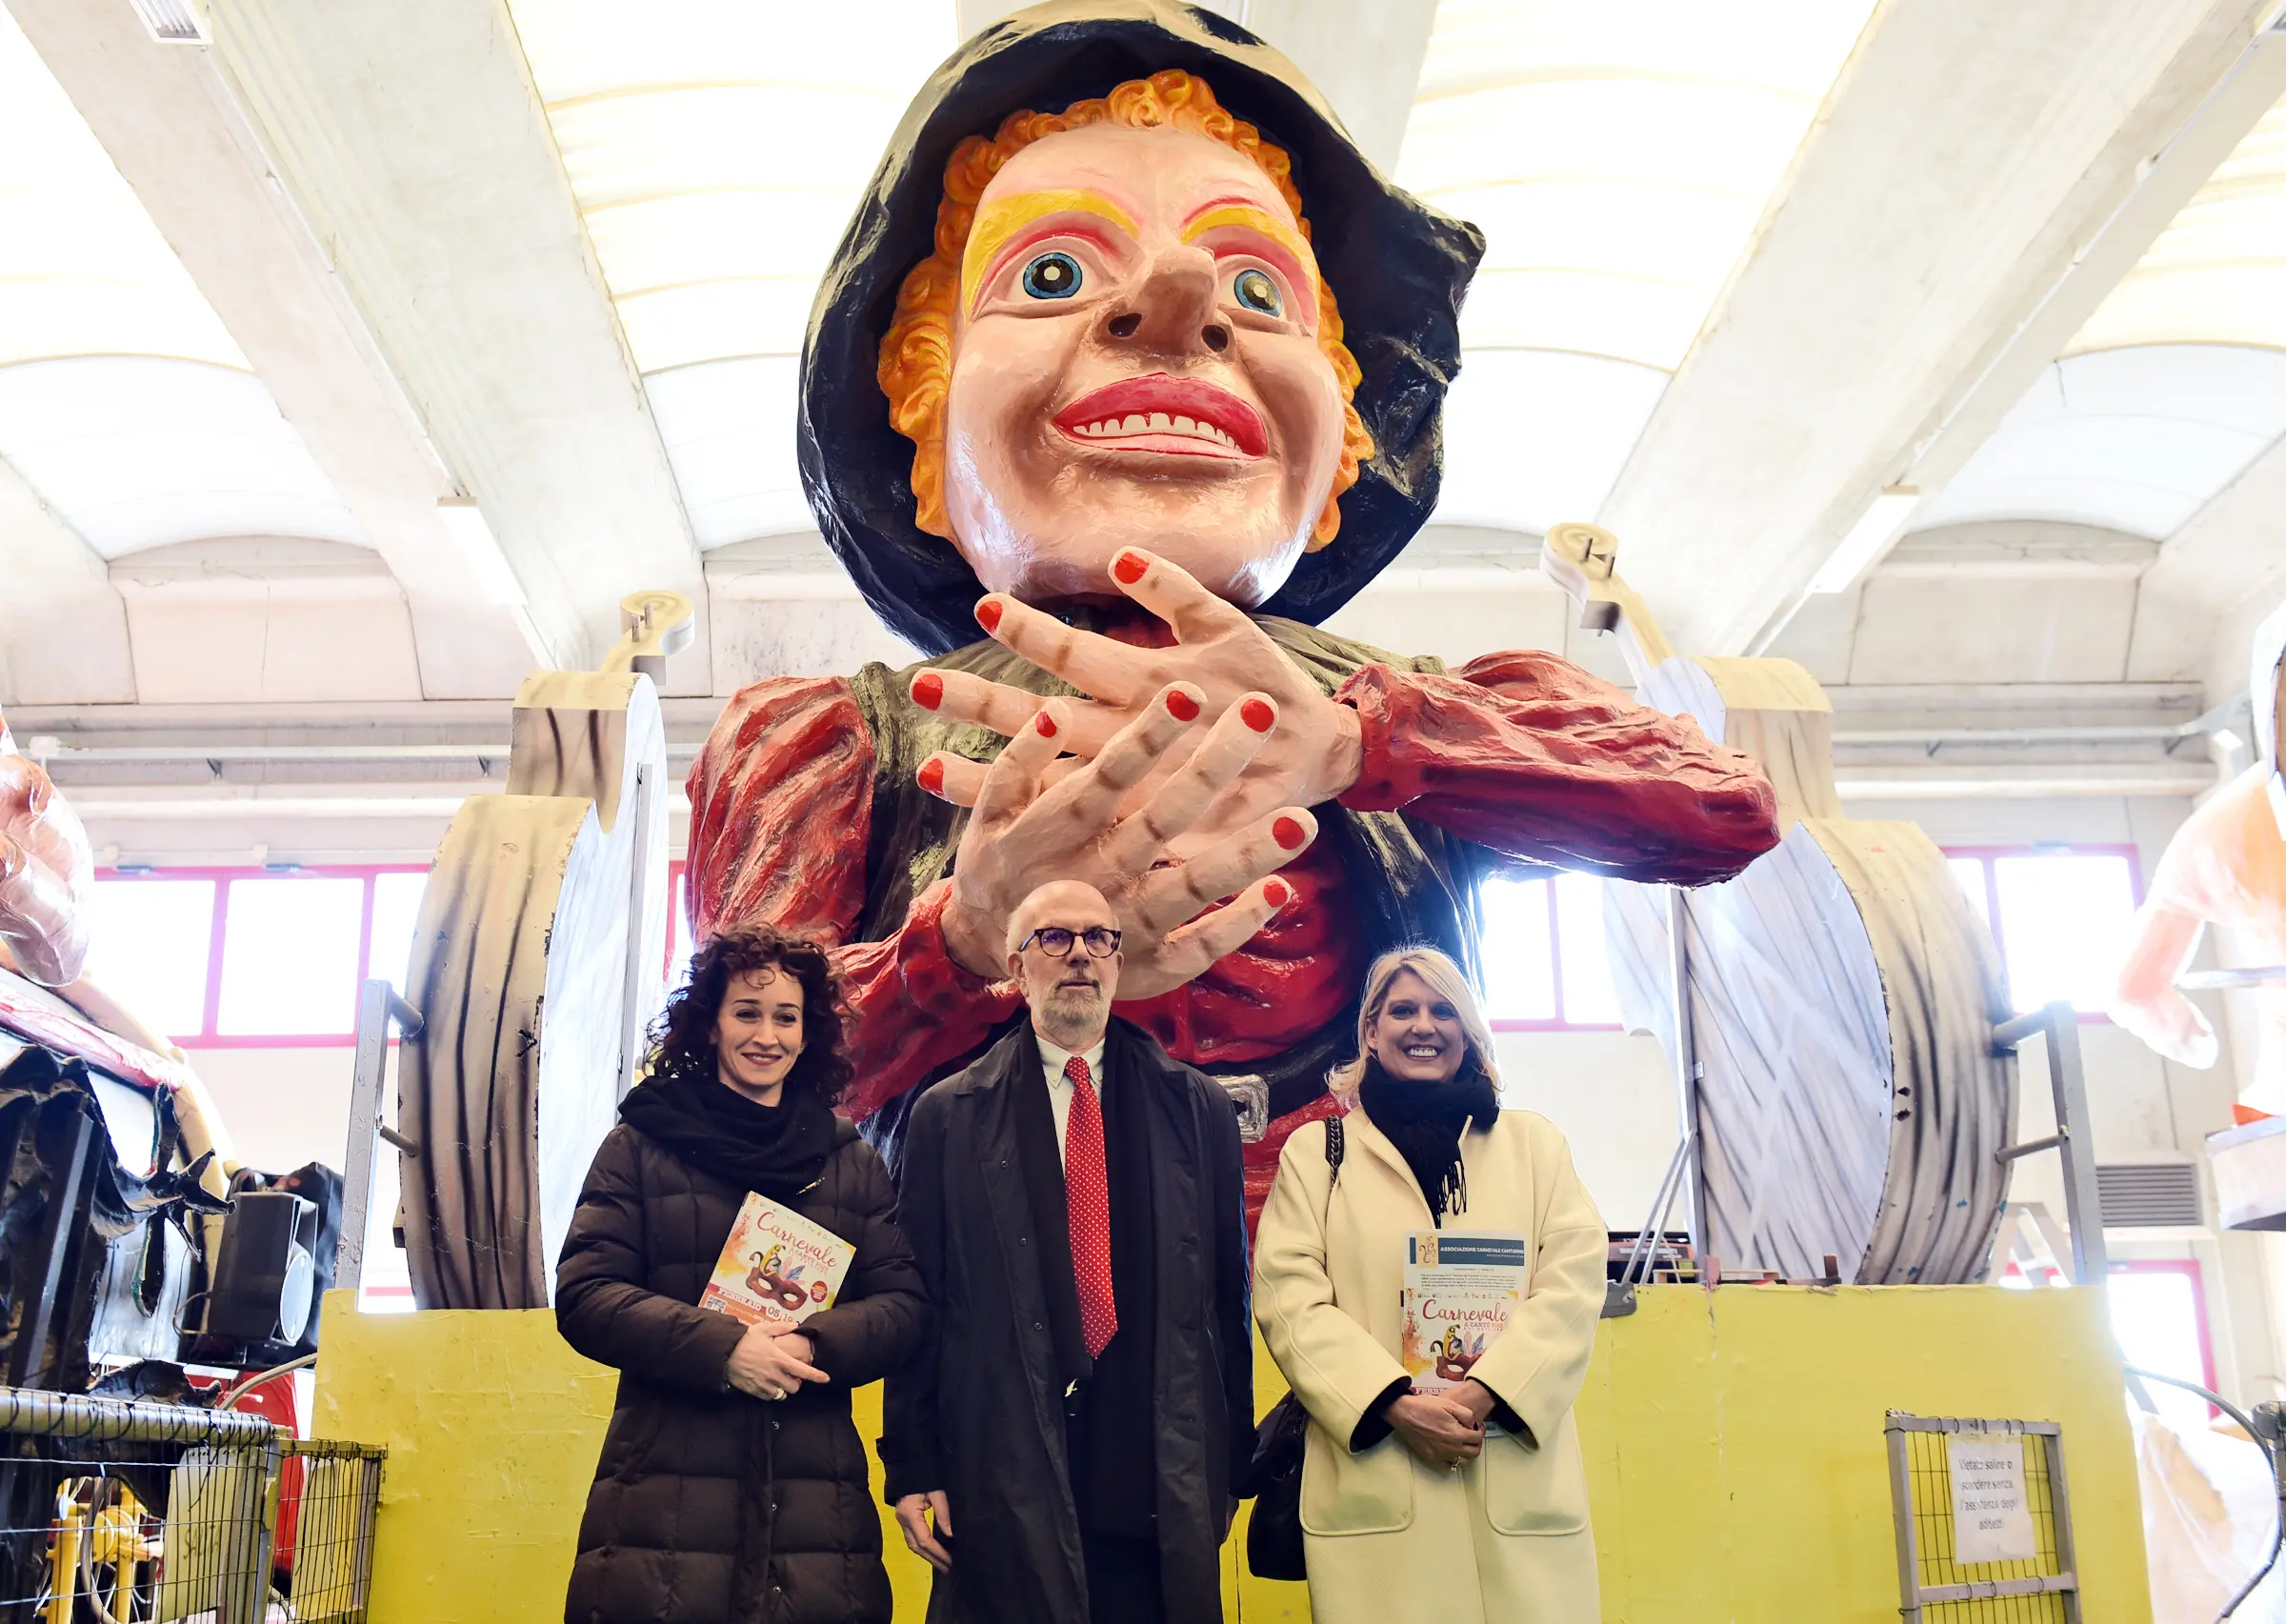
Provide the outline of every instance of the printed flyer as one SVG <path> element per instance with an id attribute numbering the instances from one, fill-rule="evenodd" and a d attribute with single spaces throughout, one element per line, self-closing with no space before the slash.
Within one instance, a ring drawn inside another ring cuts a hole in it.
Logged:
<path id="1" fill-rule="evenodd" d="M 1401 1359 L 1417 1392 L 1437 1393 L 1457 1385 L 1495 1338 L 1523 1296 L 1530 1253 L 1526 1235 L 1508 1233 L 1415 1232 L 1405 1236 Z"/>
<path id="2" fill-rule="evenodd" d="M 832 1303 L 853 1256 L 853 1249 L 844 1240 L 795 1213 L 749 1193 L 698 1306 L 752 1324 L 766 1320 L 798 1323 Z"/>

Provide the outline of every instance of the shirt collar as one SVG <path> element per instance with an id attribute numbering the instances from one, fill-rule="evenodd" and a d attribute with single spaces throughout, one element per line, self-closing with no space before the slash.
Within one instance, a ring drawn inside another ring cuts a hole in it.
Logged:
<path id="1" fill-rule="evenodd" d="M 1065 1065 L 1074 1052 L 1063 1050 L 1034 1031 L 1034 1036 L 1041 1057 L 1044 1073 L 1052 1087 L 1063 1085 Z M 1103 1076 L 1103 1059 L 1106 1044 L 1100 1037 L 1093 1046 L 1079 1055 L 1087 1064 L 1091 1079 L 1100 1086 Z"/>

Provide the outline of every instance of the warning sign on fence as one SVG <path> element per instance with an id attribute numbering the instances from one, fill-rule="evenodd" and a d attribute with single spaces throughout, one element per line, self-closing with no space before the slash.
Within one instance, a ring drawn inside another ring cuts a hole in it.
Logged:
<path id="1" fill-rule="evenodd" d="M 1965 1564 L 2033 1559 L 2036 1551 L 2035 1532 L 2026 1492 L 2023 1438 L 2015 1434 L 1953 1434 L 1947 1441 L 1953 1503 L 1955 1561 Z"/>

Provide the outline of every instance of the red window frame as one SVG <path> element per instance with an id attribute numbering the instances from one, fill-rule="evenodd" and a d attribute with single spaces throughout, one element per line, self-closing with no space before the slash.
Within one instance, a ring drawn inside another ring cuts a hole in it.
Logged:
<path id="1" fill-rule="evenodd" d="M 1978 860 L 1982 866 L 1985 898 L 1985 919 L 2004 972 L 2007 965 L 2007 948 L 1994 862 L 1995 858 L 2056 855 L 2115 856 L 2126 859 L 2134 906 L 2139 910 L 2146 896 L 2138 849 L 2129 843 L 2031 843 L 2012 845 L 1948 846 L 1940 849 L 1947 859 L 1963 858 Z M 2109 1017 L 2102 1010 L 2076 1010 L 2077 1021 L 2083 1025 L 2111 1025 Z"/>
<path id="2" fill-rule="evenodd" d="M 1552 989 L 1556 1015 L 1552 1018 L 1496 1017 L 1488 1021 L 1493 1032 L 1583 1032 L 1618 1033 L 1627 1030 L 1621 1022 L 1596 1023 L 1572 1021 L 1565 1018 L 1565 985 L 1562 944 L 1554 883 L 1562 871 L 1550 870 L 1545 874 L 1505 873 L 1487 876 L 1488 882 L 1543 884 Z M 1484 968 L 1488 980 L 1494 971 L 1489 961 Z M 1587 875 L 1600 883 L 1611 883 L 1600 876 Z"/>
<path id="3" fill-rule="evenodd" d="M 293 1034 L 225 1034 L 218 1031 L 223 958 L 228 925 L 230 890 L 233 881 L 291 878 L 359 878 L 363 883 L 357 952 L 358 985 L 369 975 L 375 877 L 390 873 L 428 873 L 427 864 L 381 864 L 373 865 L 297 864 L 268 866 L 161 866 L 98 870 L 97 879 L 105 884 L 153 881 L 211 880 L 215 884 L 203 992 L 201 1031 L 194 1034 L 170 1033 L 163 1035 L 186 1049 L 241 1049 L 353 1047 L 355 1032 Z"/>

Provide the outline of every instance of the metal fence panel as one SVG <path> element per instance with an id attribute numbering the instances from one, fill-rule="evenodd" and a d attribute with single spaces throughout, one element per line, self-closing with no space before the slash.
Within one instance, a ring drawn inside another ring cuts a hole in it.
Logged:
<path id="1" fill-rule="evenodd" d="M 289 1624 L 318 1620 L 362 1624 L 366 1612 L 383 1451 L 366 1445 L 293 1439 L 257 1415 L 0 1388 L 0 1624 Z"/>
<path id="2" fill-rule="evenodd" d="M 1918 1416 L 1892 1411 L 1886 1427 L 1897 1546 L 1902 1618 L 1909 1624 L 2080 1624 L 2081 1615 L 2060 1430 L 2055 1423 Z M 1957 1558 L 1949 1453 L 1949 1440 L 1961 1434 L 2020 1437 L 2024 1444 L 2024 1492 L 2034 1534 L 2034 1556 L 2023 1560 L 1963 1562 Z"/>

